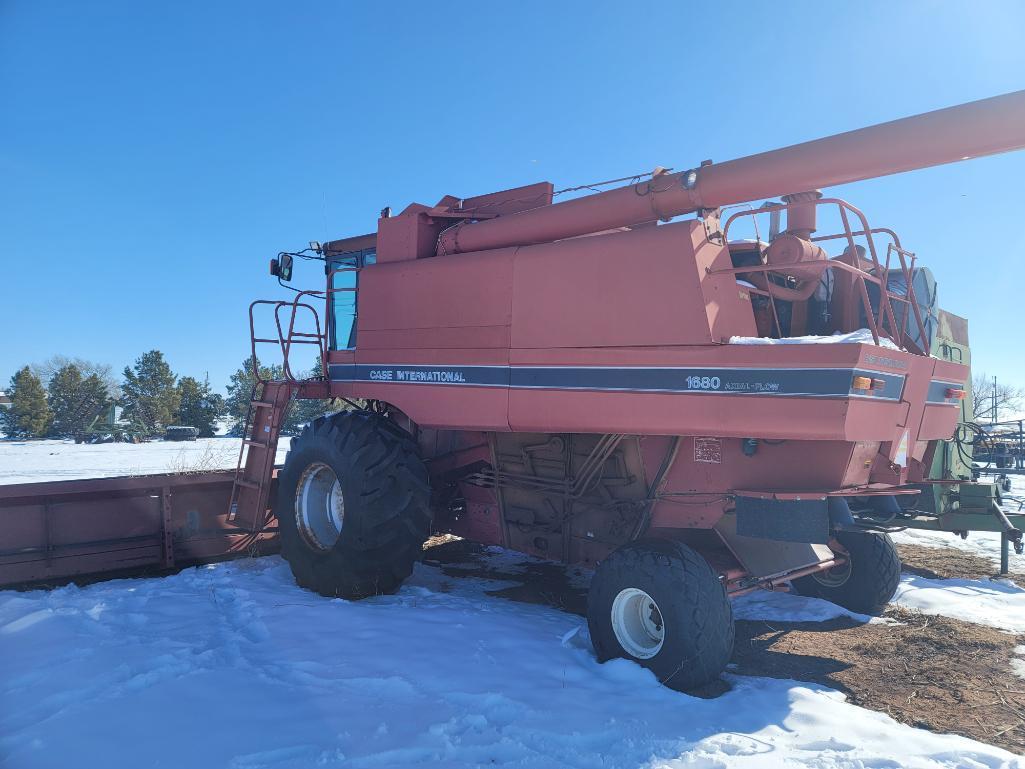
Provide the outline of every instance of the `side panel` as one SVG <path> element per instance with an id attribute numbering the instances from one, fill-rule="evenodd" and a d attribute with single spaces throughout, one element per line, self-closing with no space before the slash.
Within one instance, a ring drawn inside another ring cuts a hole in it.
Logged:
<path id="1" fill-rule="evenodd" d="M 353 397 L 378 399 L 396 405 L 420 427 L 491 431 L 509 431 L 508 408 L 509 390 L 507 385 L 508 351 L 503 349 L 469 349 L 453 350 L 442 353 L 432 350 L 401 349 L 393 350 L 360 350 L 356 353 L 356 365 L 331 365 L 332 387 L 339 387 L 339 380 L 358 378 L 350 387 Z M 444 384 L 399 380 L 400 372 L 433 372 L 438 370 L 437 362 L 441 357 L 447 362 L 446 373 L 474 371 L 482 381 L 493 382 L 497 376 L 500 383 L 477 386 L 469 383 L 470 375 L 463 375 L 465 382 L 451 381 Z"/>
<path id="2" fill-rule="evenodd" d="M 682 437 L 676 458 L 662 485 L 662 492 L 681 496 L 665 499 L 654 504 L 652 526 L 659 528 L 705 528 L 713 526 L 732 505 L 722 494 L 745 489 L 776 490 L 832 489 L 867 481 L 869 471 L 864 461 L 868 453 L 874 454 L 879 444 L 853 444 L 842 441 L 809 440 L 760 441 L 745 454 L 741 439 L 716 437 L 711 433 L 706 436 Z M 665 439 L 644 438 L 641 446 L 645 469 L 657 468 L 665 451 Z"/>
<path id="3" fill-rule="evenodd" d="M 914 448 L 935 361 L 891 350 L 881 357 L 876 346 L 855 344 L 814 345 L 714 345 L 679 348 L 609 348 L 526 350 L 500 350 L 358 350 L 355 365 L 331 364 L 331 375 L 339 392 L 344 389 L 357 396 L 391 402 L 422 426 L 507 431 L 616 433 L 859 441 L 879 441 L 889 461 Z M 854 376 L 878 381 L 878 388 L 860 392 L 853 389 Z M 953 408 L 948 420 L 934 429 L 953 430 Z"/>
<path id="4" fill-rule="evenodd" d="M 468 254 L 373 265 L 361 270 L 358 303 L 357 345 L 360 352 L 387 349 L 462 349 L 489 348 L 508 349 L 512 307 L 513 261 L 517 249 L 505 249 L 485 254 Z"/>
<path id="5" fill-rule="evenodd" d="M 520 249 L 515 262 L 512 346 L 517 349 L 711 344 L 726 341 L 732 335 L 751 335 L 755 333 L 753 312 L 746 293 L 739 291 L 732 275 L 710 275 L 707 270 L 732 267 L 727 248 L 707 242 L 701 223 L 690 221 L 626 232 L 579 238 Z"/>

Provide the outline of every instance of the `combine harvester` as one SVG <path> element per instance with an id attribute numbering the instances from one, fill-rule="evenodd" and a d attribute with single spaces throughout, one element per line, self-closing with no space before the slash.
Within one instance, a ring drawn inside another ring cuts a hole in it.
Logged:
<path id="1" fill-rule="evenodd" d="M 885 523 L 921 515 L 912 501 L 929 485 L 937 448 L 955 433 L 969 369 L 934 353 L 935 320 L 934 282 L 892 231 L 873 227 L 858 209 L 817 189 L 1025 147 L 1025 92 L 1017 92 L 722 163 L 705 162 L 681 173 L 659 171 L 628 185 L 555 204 L 550 183 L 383 212 L 375 233 L 313 246 L 305 255 L 324 260 L 327 288 L 296 292 L 293 301 L 260 300 L 249 307 L 253 355 L 269 344 L 282 355 L 284 379 L 260 382 L 251 405 L 245 450 L 237 472 L 0 486 L 0 582 L 45 581 L 121 567 L 188 562 L 256 548 L 275 536 L 299 584 L 325 595 L 355 598 L 394 591 L 411 572 L 432 530 L 596 569 L 588 602 L 590 634 L 599 658 L 633 658 L 676 689 L 697 686 L 717 676 L 730 658 L 734 635 L 730 597 L 788 585 L 860 612 L 876 611 L 894 595 L 900 564 Z M 291 398 L 346 398 L 351 409 L 317 419 L 293 442 L 286 463 L 275 476 L 274 457 L 282 418 Z M 323 355 L 323 376 L 299 379 L 288 363 L 298 344 Z M 760 216 L 769 220 L 766 241 L 731 238 L 731 230 Z M 291 280 L 294 254 L 281 254 L 271 265 L 280 282 Z M 840 232 L 816 235 L 820 209 L 836 215 Z M 723 216 L 722 208 L 750 201 L 759 206 Z"/>

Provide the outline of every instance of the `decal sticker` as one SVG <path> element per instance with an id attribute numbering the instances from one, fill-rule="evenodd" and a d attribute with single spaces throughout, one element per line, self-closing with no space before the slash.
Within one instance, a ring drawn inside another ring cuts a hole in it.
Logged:
<path id="1" fill-rule="evenodd" d="M 798 396 L 804 397 L 857 398 L 886 401 L 899 401 L 905 381 L 905 375 L 855 368 L 756 368 L 549 366 L 361 364 L 331 364 L 330 371 L 332 381 L 386 383 L 393 384 L 492 387 L 519 389 L 691 393 L 718 395 Z M 881 385 L 867 392 L 852 389 L 853 376 L 867 376 L 879 381 Z"/>
<path id="2" fill-rule="evenodd" d="M 694 438 L 694 461 L 702 463 L 722 464 L 722 440 L 718 438 Z"/>

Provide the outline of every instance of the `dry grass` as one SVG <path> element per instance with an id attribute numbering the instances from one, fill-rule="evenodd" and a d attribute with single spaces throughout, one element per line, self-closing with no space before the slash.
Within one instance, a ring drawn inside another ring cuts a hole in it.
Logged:
<path id="1" fill-rule="evenodd" d="M 225 440 L 224 445 L 206 444 L 201 452 L 191 451 L 184 446 L 175 457 L 168 462 L 167 471 L 171 473 L 198 473 L 235 468 L 238 456 L 238 446 Z"/>

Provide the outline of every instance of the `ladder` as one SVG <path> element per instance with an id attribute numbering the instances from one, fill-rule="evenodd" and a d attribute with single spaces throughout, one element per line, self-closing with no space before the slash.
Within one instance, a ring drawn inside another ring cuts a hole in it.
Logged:
<path id="1" fill-rule="evenodd" d="M 323 328 L 316 308 L 304 299 L 328 296 L 324 291 L 300 291 L 292 301 L 272 300 L 256 300 L 249 305 L 249 317 L 252 372 L 255 380 L 246 417 L 227 518 L 228 522 L 250 532 L 260 531 L 269 520 L 270 492 L 279 435 L 292 396 L 318 398 L 329 397 L 330 387 L 326 377 L 327 331 Z M 321 375 L 306 379 L 297 379 L 290 367 L 290 354 L 294 345 L 312 345 L 317 348 L 323 369 Z M 257 348 L 258 343 L 276 346 L 281 354 L 283 379 L 265 379 L 261 377 Z M 276 335 L 272 337 L 257 335 L 255 311 L 261 307 L 271 310 Z M 296 330 L 297 315 L 301 310 L 310 312 L 313 331 Z M 283 309 L 288 313 L 286 324 L 281 315 Z"/>
<path id="2" fill-rule="evenodd" d="M 243 529 L 253 532 L 260 530 L 267 522 L 270 505 L 270 490 L 280 430 L 292 395 L 293 383 L 288 381 L 272 380 L 255 384 L 247 413 L 229 508 L 228 521 Z"/>

